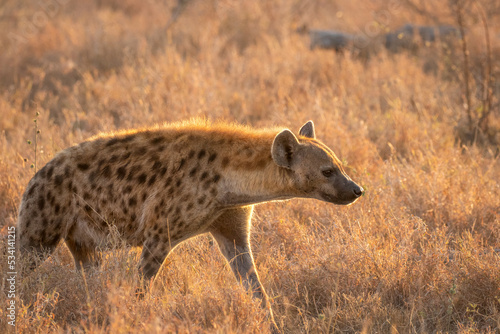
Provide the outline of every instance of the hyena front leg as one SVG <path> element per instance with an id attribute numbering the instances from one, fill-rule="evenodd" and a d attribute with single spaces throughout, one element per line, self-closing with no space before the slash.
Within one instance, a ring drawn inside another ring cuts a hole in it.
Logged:
<path id="1" fill-rule="evenodd" d="M 227 260 L 233 272 L 238 280 L 244 285 L 246 289 L 252 291 L 253 296 L 262 300 L 262 306 L 268 310 L 270 319 L 273 325 L 273 331 L 277 332 L 277 329 L 267 295 L 260 282 L 255 266 L 251 250 L 249 239 L 249 226 L 252 213 L 252 207 L 232 209 L 225 212 L 218 218 L 210 228 L 210 232 L 217 242 L 220 250 Z"/>
<path id="2" fill-rule="evenodd" d="M 139 272 L 142 278 L 141 286 L 135 291 L 139 298 L 143 298 L 149 287 L 170 251 L 174 248 L 177 243 L 160 241 L 158 235 L 155 235 L 145 240 L 140 258 L 139 267 Z"/>

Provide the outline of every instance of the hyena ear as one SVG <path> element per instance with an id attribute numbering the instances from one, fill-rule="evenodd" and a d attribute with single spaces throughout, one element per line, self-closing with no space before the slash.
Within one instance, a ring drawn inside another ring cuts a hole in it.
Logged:
<path id="1" fill-rule="evenodd" d="M 315 134 L 315 130 L 313 121 L 310 120 L 302 126 L 299 132 L 300 135 L 305 137 L 314 139 L 316 138 Z"/>
<path id="2" fill-rule="evenodd" d="M 272 145 L 272 157 L 276 164 L 279 166 L 290 169 L 291 167 L 291 162 L 294 154 L 299 145 L 298 141 L 294 134 L 290 130 L 286 129 L 276 135 Z"/>

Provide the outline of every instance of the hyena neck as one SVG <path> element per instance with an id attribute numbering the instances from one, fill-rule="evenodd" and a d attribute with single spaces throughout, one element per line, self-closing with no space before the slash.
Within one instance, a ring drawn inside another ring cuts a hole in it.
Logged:
<path id="1" fill-rule="evenodd" d="M 284 200 L 293 198 L 299 196 L 298 192 L 294 189 L 291 176 L 289 171 L 276 165 L 272 159 L 270 154 L 266 154 L 260 158 L 261 163 L 256 165 L 251 160 L 245 167 L 227 170 L 224 176 L 225 181 L 221 186 L 223 187 L 222 192 L 221 205 L 228 207 L 251 205 L 276 200 Z"/>

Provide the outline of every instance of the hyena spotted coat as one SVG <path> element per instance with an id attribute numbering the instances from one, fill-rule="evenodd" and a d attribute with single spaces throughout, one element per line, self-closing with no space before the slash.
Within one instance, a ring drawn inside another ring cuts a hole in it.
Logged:
<path id="1" fill-rule="evenodd" d="M 261 285 L 255 268 L 249 241 L 253 204 L 297 197 L 317 199 L 337 204 L 350 204 L 362 195 L 363 189 L 347 176 L 334 152 L 315 137 L 314 124 L 310 121 L 304 125 L 297 136 L 290 131 L 277 129 L 257 130 L 237 125 L 212 124 L 202 121 L 193 121 L 148 129 L 100 136 L 64 150 L 58 154 L 39 171 L 29 183 L 23 196 L 18 219 L 18 235 L 21 255 L 30 254 L 32 268 L 52 252 L 62 238 L 73 255 L 77 269 L 91 267 L 99 262 L 99 250 L 104 248 L 112 226 L 128 244 L 143 247 L 139 267 L 145 281 L 155 276 L 170 251 L 183 241 L 208 231 L 214 237 L 236 276 L 257 297 L 262 298 L 264 306 L 269 308 L 266 293 Z"/>

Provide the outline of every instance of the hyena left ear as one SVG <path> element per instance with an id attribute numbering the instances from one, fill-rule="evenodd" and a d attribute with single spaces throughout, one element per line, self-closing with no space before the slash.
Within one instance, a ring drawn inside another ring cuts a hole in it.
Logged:
<path id="1" fill-rule="evenodd" d="M 278 166 L 290 169 L 293 156 L 299 144 L 298 140 L 290 130 L 286 129 L 277 134 L 273 142 L 271 151 L 273 159 Z"/>
<path id="2" fill-rule="evenodd" d="M 315 130 L 313 121 L 310 120 L 302 126 L 299 132 L 300 135 L 305 137 L 314 139 L 316 138 L 315 134 Z"/>

